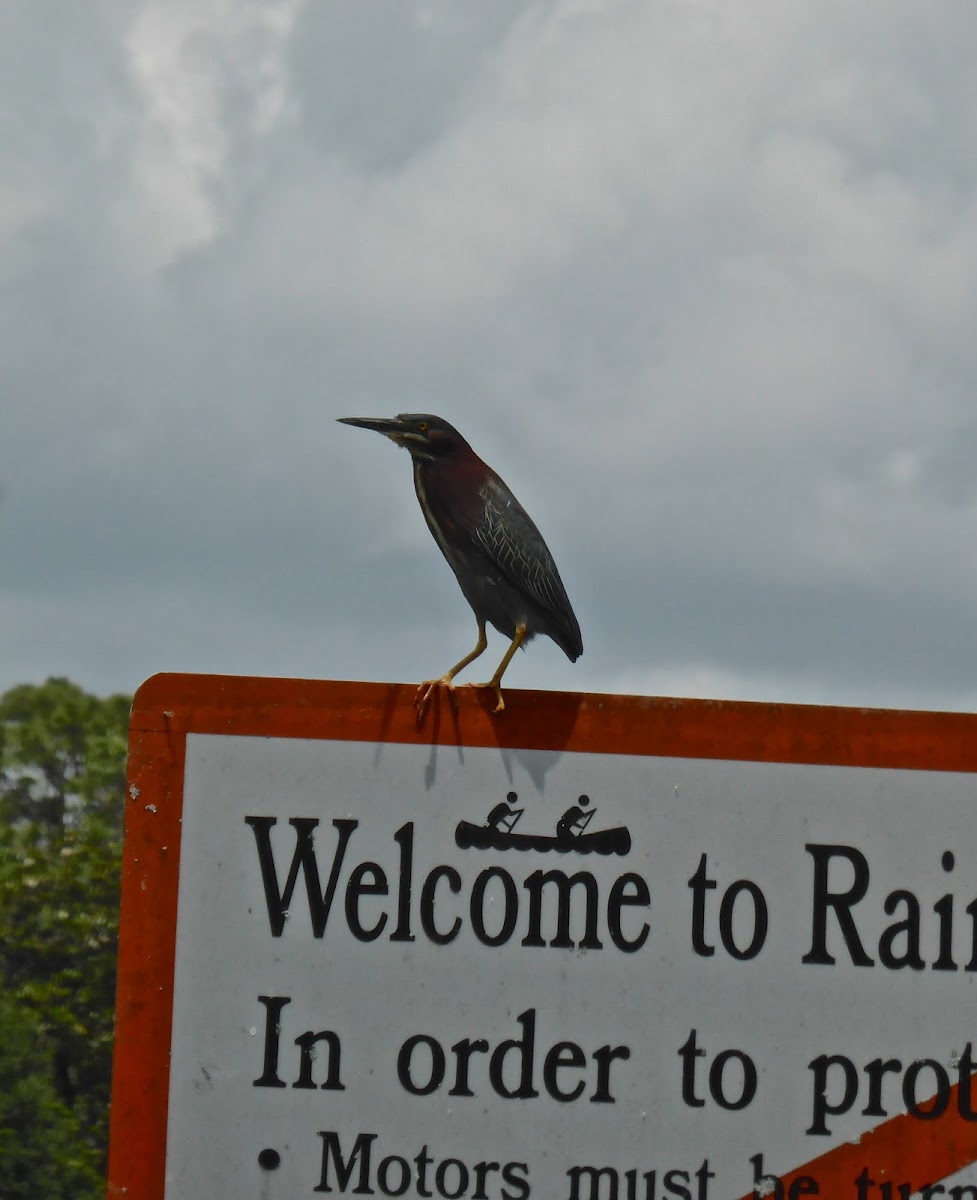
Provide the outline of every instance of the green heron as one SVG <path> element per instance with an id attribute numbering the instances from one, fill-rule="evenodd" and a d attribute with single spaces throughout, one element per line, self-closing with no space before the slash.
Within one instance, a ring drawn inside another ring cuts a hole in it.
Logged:
<path id="1" fill-rule="evenodd" d="M 476 686 L 492 688 L 497 702 L 495 713 L 505 709 L 500 681 L 516 650 L 539 633 L 549 636 L 574 662 L 583 650 L 579 626 L 552 556 L 535 524 L 500 477 L 474 452 L 466 440 L 445 420 L 429 414 L 402 414 L 395 419 L 341 418 L 341 422 L 382 433 L 411 454 L 415 489 L 426 522 L 474 612 L 478 627 L 477 645 L 440 678 L 420 684 L 416 703 L 421 717 L 435 686 L 451 686 L 453 678 L 487 649 L 486 624 L 490 624 L 511 641 L 492 679 Z"/>

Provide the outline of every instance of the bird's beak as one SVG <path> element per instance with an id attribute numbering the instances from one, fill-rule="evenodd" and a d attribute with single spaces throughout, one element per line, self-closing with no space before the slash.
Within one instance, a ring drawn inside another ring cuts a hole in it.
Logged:
<path id="1" fill-rule="evenodd" d="M 400 446 L 407 447 L 411 440 L 415 441 L 422 440 L 408 429 L 402 421 L 396 418 L 372 418 L 348 417 L 336 419 L 341 423 L 377 432 L 386 436 Z"/>
<path id="2" fill-rule="evenodd" d="M 396 419 L 375 418 L 347 417 L 336 419 L 341 423 L 378 432 L 389 436 L 394 433 L 403 431 L 402 423 Z"/>

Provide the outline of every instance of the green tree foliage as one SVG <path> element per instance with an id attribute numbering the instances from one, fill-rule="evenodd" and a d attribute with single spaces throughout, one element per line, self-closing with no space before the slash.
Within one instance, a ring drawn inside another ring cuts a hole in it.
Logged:
<path id="1" fill-rule="evenodd" d="M 80 815 L 99 816 L 118 825 L 123 810 L 127 726 L 131 697 L 119 694 L 103 700 L 87 693 L 65 678 L 52 678 L 42 685 L 21 685 L 0 696 L 0 769 L 3 775 L 0 790 L 0 813 L 8 822 L 24 819 L 57 836 Z"/>
<path id="2" fill-rule="evenodd" d="M 42 1196 L 49 1200 L 75 1200 L 79 1197 L 100 1196 L 103 1189 L 96 1161 L 85 1139 L 78 1118 L 59 1096 L 52 1080 L 54 1063 L 28 1012 L 8 996 L 0 992 L 0 1195 L 6 1200 L 32 1200 Z"/>
<path id="3" fill-rule="evenodd" d="M 100 1196 L 99 1174 L 104 1174 L 110 1082 L 126 737 L 130 697 L 96 698 L 66 679 L 52 678 L 42 685 L 21 685 L 0 696 L 0 1093 L 0 1195 Z M 54 1188 L 44 1173 L 54 1159 L 67 1190 Z M 10 1191 L 9 1178 L 30 1179 L 33 1191 Z"/>

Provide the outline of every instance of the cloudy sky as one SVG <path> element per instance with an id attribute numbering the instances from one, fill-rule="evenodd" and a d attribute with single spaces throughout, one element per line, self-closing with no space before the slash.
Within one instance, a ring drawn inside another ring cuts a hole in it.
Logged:
<path id="1" fill-rule="evenodd" d="M 977 701 L 977 28 L 970 4 L 890 0 L 501 0 L 475 5 L 446 0 L 101 0 L 75 5 L 15 0 L 0 10 L 0 688 L 64 673 L 94 691 L 130 690 L 159 669 L 407 681 L 437 675 L 472 645 L 476 626 L 415 505 L 407 455 L 376 435 L 334 424 L 336 416 L 431 411 L 452 420 L 511 486 L 545 533 L 581 622 L 586 653 L 574 666 L 547 640 L 516 657 L 511 686 L 970 709 Z M 493 634 L 489 670 L 505 647 Z"/>

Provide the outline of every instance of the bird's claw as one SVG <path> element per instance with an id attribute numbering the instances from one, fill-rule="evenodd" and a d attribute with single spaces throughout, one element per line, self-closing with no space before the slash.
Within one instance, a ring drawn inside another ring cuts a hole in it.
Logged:
<path id="1" fill-rule="evenodd" d="M 502 693 L 501 686 L 494 679 L 486 682 L 465 684 L 464 686 L 479 689 L 490 689 L 494 692 L 497 702 L 493 711 L 494 715 L 505 711 L 505 704 Z"/>
<path id="2" fill-rule="evenodd" d="M 453 688 L 451 677 L 447 675 L 436 679 L 422 682 L 416 690 L 414 704 L 418 722 L 423 722 L 431 698 L 437 688 L 442 687 Z"/>
<path id="3" fill-rule="evenodd" d="M 437 679 L 425 681 L 419 685 L 415 694 L 414 704 L 418 722 L 423 722 L 430 701 L 437 688 L 444 687 L 454 692 L 456 686 L 453 682 L 453 677 L 448 674 Z M 494 680 L 478 683 L 467 683 L 460 685 L 466 688 L 481 689 L 491 689 L 494 693 L 497 703 L 492 713 L 497 714 L 505 711 L 505 704 L 500 684 Z"/>

